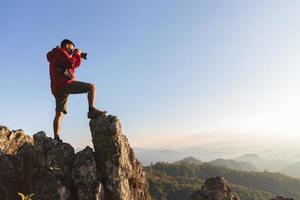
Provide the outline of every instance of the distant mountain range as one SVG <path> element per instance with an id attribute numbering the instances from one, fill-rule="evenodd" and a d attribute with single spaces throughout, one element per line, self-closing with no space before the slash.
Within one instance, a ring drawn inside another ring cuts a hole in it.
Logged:
<path id="1" fill-rule="evenodd" d="M 150 163 L 163 162 L 174 162 L 190 156 L 192 156 L 196 158 L 197 159 L 204 161 L 209 161 L 218 158 L 223 158 L 225 159 L 239 156 L 242 154 L 235 153 L 237 149 L 233 149 L 221 147 L 216 149 L 212 149 L 199 147 L 188 147 L 190 148 L 186 148 L 178 150 L 167 150 L 169 149 L 162 150 L 152 149 L 138 148 L 134 148 L 135 154 L 142 163 L 142 164 L 146 166 L 152 164 Z"/>
<path id="2" fill-rule="evenodd" d="M 229 169 L 232 169 L 242 171 L 258 171 L 258 169 L 252 164 L 248 162 L 237 161 L 229 159 L 228 160 L 219 158 L 220 159 L 213 160 L 209 162 L 205 162 L 214 166 L 225 167 Z M 173 163 L 184 164 L 190 164 L 199 165 L 203 164 L 203 162 L 191 156 L 175 162 Z"/>
<path id="3" fill-rule="evenodd" d="M 218 158 L 220 159 L 213 160 L 209 162 L 211 164 L 217 166 L 226 167 L 230 169 L 245 171 L 259 171 L 257 167 L 249 162 L 242 161 L 238 161 L 230 159 L 225 160 L 227 159 Z"/>
<path id="4" fill-rule="evenodd" d="M 231 169 L 243 171 L 262 171 L 267 170 L 273 172 L 280 172 L 285 174 L 296 178 L 300 178 L 300 162 L 293 162 L 286 160 L 280 160 L 268 159 L 261 156 L 257 154 L 246 154 L 239 156 L 235 158 L 227 159 L 218 156 L 218 150 L 209 151 L 209 149 L 199 148 L 190 148 L 178 151 L 170 150 L 157 150 L 151 149 L 135 148 L 135 154 L 145 167 L 153 163 L 159 162 L 180 163 L 186 163 L 201 164 L 205 162 L 215 166 L 219 166 L 224 167 Z M 265 156 L 270 155 L 275 155 L 272 151 L 268 150 L 264 150 L 261 154 Z M 205 154 L 206 154 L 205 158 L 216 156 L 214 157 L 218 159 L 212 159 L 209 161 L 203 161 L 200 157 Z M 194 153 L 192 149 L 196 151 Z"/>
<path id="5" fill-rule="evenodd" d="M 297 162 L 293 164 L 291 164 L 280 170 L 282 172 L 290 176 L 300 178 L 300 161 L 298 162 Z"/>
<path id="6" fill-rule="evenodd" d="M 185 155 L 180 152 L 175 151 L 171 150 L 162 150 L 148 149 L 138 148 L 134 148 L 134 150 L 135 154 L 141 163 L 145 166 L 152 164 L 150 163 L 155 163 L 160 161 L 169 162 L 173 162 L 181 159 L 188 156 Z"/>
<path id="7" fill-rule="evenodd" d="M 238 161 L 243 161 L 251 163 L 258 167 L 261 170 L 278 171 L 290 164 L 291 163 L 285 160 L 272 160 L 261 158 L 259 155 L 255 154 L 246 154 L 234 159 Z"/>

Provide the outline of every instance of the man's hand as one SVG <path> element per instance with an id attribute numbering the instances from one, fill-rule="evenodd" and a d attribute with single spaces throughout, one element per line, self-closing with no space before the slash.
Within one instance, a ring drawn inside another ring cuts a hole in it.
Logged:
<path id="1" fill-rule="evenodd" d="M 75 54 L 81 55 L 81 49 L 75 49 L 74 51 L 74 55 Z"/>

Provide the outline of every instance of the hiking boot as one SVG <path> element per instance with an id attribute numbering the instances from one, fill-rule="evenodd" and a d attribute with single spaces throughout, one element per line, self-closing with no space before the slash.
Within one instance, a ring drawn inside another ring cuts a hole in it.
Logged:
<path id="1" fill-rule="evenodd" d="M 62 143 L 63 142 L 62 139 L 58 138 L 60 137 L 56 137 L 53 139 L 59 143 Z"/>
<path id="2" fill-rule="evenodd" d="M 107 113 L 107 111 L 102 111 L 95 108 L 92 108 L 94 109 L 88 112 L 87 117 L 91 119 L 91 118 L 95 118 L 102 115 L 106 115 Z"/>

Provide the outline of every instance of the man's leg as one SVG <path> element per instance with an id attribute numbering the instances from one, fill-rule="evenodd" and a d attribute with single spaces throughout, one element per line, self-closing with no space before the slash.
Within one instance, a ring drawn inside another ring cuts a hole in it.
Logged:
<path id="1" fill-rule="evenodd" d="M 88 96 L 88 101 L 89 107 L 95 107 L 96 95 L 96 88 L 95 84 L 90 84 L 88 93 L 87 98 Z"/>
<path id="2" fill-rule="evenodd" d="M 94 84 L 90 84 L 88 94 L 89 111 L 87 115 L 88 118 L 93 118 L 97 117 L 101 115 L 105 115 L 107 113 L 106 111 L 102 111 L 95 108 L 96 94 L 96 85 Z"/>
<path id="3" fill-rule="evenodd" d="M 53 126 L 54 138 L 60 141 L 60 135 L 62 122 L 65 113 L 66 115 L 67 111 L 67 107 L 68 95 L 66 94 L 62 94 L 58 96 L 55 96 L 56 106 L 56 112 L 55 117 L 53 121 Z"/>
<path id="4" fill-rule="evenodd" d="M 87 94 L 88 100 L 89 110 L 88 114 L 88 118 L 94 118 L 101 115 L 105 115 L 107 113 L 106 111 L 102 111 L 95 108 L 96 94 L 96 88 L 95 84 L 88 83 L 77 81 L 75 81 L 71 83 L 65 88 L 64 94 L 74 94 L 89 93 Z"/>
<path id="5" fill-rule="evenodd" d="M 60 138 L 59 135 L 61 130 L 61 126 L 64 114 L 63 112 L 57 111 L 53 122 L 54 138 Z"/>

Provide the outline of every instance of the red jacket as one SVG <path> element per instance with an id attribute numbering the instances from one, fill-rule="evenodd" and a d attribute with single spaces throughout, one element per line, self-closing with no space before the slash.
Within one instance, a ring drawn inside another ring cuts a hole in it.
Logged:
<path id="1" fill-rule="evenodd" d="M 77 54 L 73 55 L 69 55 L 67 51 L 66 52 L 63 48 L 57 47 L 47 53 L 47 60 L 48 60 L 50 64 L 49 69 L 50 73 L 51 87 L 52 95 L 57 96 L 61 90 L 65 88 L 68 84 L 75 81 L 75 69 L 79 67 L 81 63 L 81 56 Z M 57 68 L 60 68 L 63 67 L 69 68 L 70 73 L 73 75 L 73 79 L 69 80 L 65 77 L 61 71 L 57 70 Z"/>

